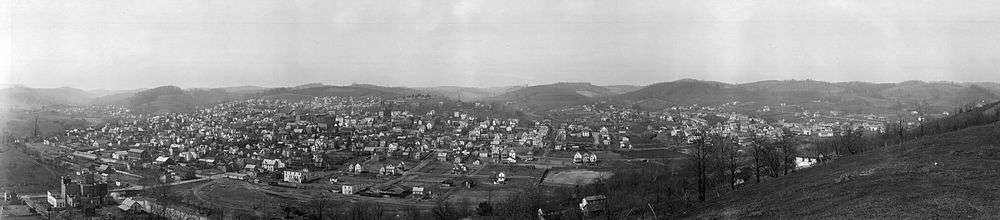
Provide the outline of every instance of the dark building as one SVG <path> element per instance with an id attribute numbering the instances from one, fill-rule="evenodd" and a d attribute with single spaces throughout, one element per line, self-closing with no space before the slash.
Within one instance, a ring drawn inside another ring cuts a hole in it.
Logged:
<path id="1" fill-rule="evenodd" d="M 77 175 L 67 177 L 67 176 L 62 177 L 61 184 L 61 195 L 65 200 L 65 204 L 69 207 L 73 207 L 87 209 L 100 207 L 109 202 L 109 191 L 108 184 L 97 180 L 93 174 L 86 173 Z"/>

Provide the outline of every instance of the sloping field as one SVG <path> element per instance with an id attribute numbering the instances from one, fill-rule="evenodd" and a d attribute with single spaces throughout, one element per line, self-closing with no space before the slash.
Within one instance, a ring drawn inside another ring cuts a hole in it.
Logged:
<path id="1" fill-rule="evenodd" d="M 48 166 L 37 161 L 24 153 L 21 149 L 17 149 L 9 146 L 0 146 L 1 151 L 0 154 L 0 188 L 17 193 L 31 193 L 35 194 L 39 193 L 44 194 L 46 190 L 58 190 L 60 186 L 59 183 L 59 177 L 65 171 Z"/>
<path id="2" fill-rule="evenodd" d="M 588 170 L 566 170 L 564 171 L 560 171 L 549 174 L 545 179 L 544 182 L 549 183 L 561 184 L 570 185 L 584 185 L 592 183 L 600 179 L 605 179 L 611 177 L 613 174 L 609 172 L 594 171 Z"/>
<path id="3" fill-rule="evenodd" d="M 766 218 L 802 218 L 806 219 L 827 218 L 908 218 L 1000 218 L 1000 134 L 1000 124 L 995 123 L 990 125 L 974 127 L 954 132 L 924 137 L 898 145 L 870 151 L 860 155 L 848 157 L 799 172 L 761 184 L 744 188 L 709 203 L 695 212 L 694 218 Z"/>

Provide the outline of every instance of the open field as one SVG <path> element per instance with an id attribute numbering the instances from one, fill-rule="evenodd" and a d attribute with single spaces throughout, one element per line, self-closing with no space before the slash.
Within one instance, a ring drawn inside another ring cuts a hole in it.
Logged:
<path id="1" fill-rule="evenodd" d="M 508 176 L 523 176 L 540 177 L 544 173 L 544 169 L 539 169 L 529 166 L 517 165 L 495 164 L 490 164 L 483 168 L 478 174 L 481 175 L 485 175 L 490 177 L 494 177 L 501 172 Z"/>
<path id="2" fill-rule="evenodd" d="M 3 150 L 0 153 L 0 188 L 18 193 L 43 193 L 47 190 L 54 190 L 59 188 L 59 177 L 69 171 L 54 168 L 39 162 L 24 153 L 22 150 L 7 146 L 0 146 Z"/>
<path id="3" fill-rule="evenodd" d="M 685 154 L 679 152 L 673 149 L 653 149 L 631 150 L 625 150 L 616 152 L 624 158 L 674 158 L 685 157 Z"/>
<path id="4" fill-rule="evenodd" d="M 191 190 L 195 198 L 207 204 L 211 204 L 211 208 L 225 210 L 234 210 L 252 213 L 260 213 L 270 216 L 280 213 L 285 206 L 297 204 L 297 200 L 271 193 L 266 193 L 261 187 L 247 182 L 227 179 L 220 179 L 198 185 Z"/>
<path id="5" fill-rule="evenodd" d="M 600 179 L 610 178 L 613 174 L 610 172 L 602 171 L 580 170 L 563 170 L 565 171 L 560 171 L 549 173 L 546 177 L 544 181 L 545 183 L 549 183 L 569 185 L 584 185 L 592 183 L 597 180 Z"/>

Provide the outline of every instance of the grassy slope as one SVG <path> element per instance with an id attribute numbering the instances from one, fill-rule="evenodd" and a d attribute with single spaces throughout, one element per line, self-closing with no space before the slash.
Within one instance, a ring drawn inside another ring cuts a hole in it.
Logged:
<path id="1" fill-rule="evenodd" d="M 925 137 L 899 145 L 873 150 L 861 155 L 844 158 L 764 183 L 742 189 L 708 203 L 693 217 L 700 218 L 775 218 L 780 217 L 811 218 L 969 218 L 1000 217 L 1000 153 L 1000 122 L 944 134 Z"/>

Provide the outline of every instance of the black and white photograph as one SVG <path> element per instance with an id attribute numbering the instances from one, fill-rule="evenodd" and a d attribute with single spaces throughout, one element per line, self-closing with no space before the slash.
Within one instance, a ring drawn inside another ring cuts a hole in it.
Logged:
<path id="1" fill-rule="evenodd" d="M 7 0 L 0 8 L 0 220 L 84 219 L 199 220 L 411 220 L 800 219 L 1000 219 L 1000 0 L 541 0 Z"/>

